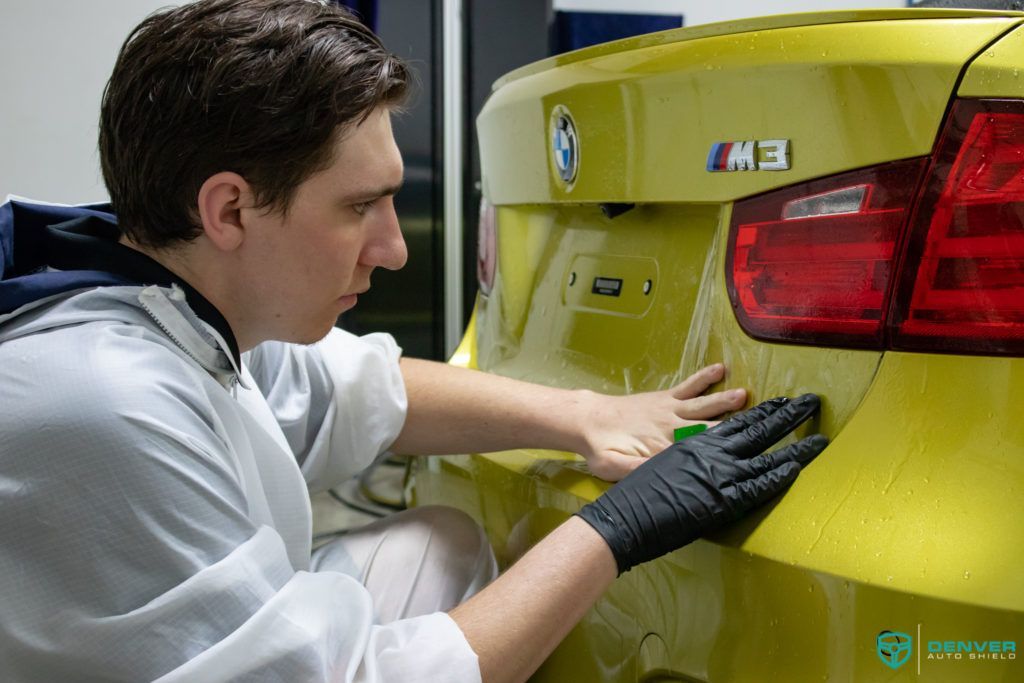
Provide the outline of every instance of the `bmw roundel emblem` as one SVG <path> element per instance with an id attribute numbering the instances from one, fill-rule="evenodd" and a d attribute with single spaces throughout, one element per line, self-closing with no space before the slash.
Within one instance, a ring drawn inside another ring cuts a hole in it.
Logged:
<path id="1" fill-rule="evenodd" d="M 566 185 L 571 185 L 575 180 L 579 163 L 579 143 L 575 125 L 568 109 L 561 105 L 554 107 L 551 117 L 551 147 L 553 155 L 554 164 L 560 178 Z"/>

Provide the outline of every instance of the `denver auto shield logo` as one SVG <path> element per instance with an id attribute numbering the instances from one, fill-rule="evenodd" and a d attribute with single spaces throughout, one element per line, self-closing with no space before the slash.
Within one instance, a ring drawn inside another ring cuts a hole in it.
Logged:
<path id="1" fill-rule="evenodd" d="M 951 667 L 955 670 L 965 666 L 962 680 L 978 680 L 968 676 L 970 671 L 978 671 L 977 667 L 990 666 L 992 662 L 1011 662 L 1017 659 L 1017 641 L 1003 638 L 971 639 L 936 639 L 923 637 L 921 628 L 922 624 L 917 624 L 916 649 L 915 639 L 905 633 L 888 630 L 881 631 L 875 638 L 877 656 L 885 665 L 895 670 L 907 663 L 917 652 L 916 674 L 921 677 L 922 662 L 929 667 Z"/>
<path id="2" fill-rule="evenodd" d="M 882 662 L 894 670 L 899 668 L 909 660 L 912 654 L 913 644 L 911 636 L 905 633 L 883 630 L 878 635 L 876 641 L 876 648 L 878 655 Z"/>

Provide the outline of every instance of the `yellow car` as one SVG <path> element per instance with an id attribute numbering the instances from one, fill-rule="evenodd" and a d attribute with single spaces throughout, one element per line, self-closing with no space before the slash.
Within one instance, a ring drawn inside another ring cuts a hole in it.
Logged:
<path id="1" fill-rule="evenodd" d="M 719 388 L 747 387 L 753 400 L 815 391 L 824 399 L 820 417 L 801 431 L 827 433 L 832 443 L 777 502 L 724 532 L 624 574 L 536 674 L 536 681 L 760 681 L 1024 681 L 1024 448 L 1024 13 L 907 9 L 792 15 L 693 27 L 596 46 L 526 66 L 499 80 L 478 121 L 486 208 L 481 222 L 480 287 L 474 320 L 453 362 L 539 383 L 621 393 L 667 388 L 704 365 L 724 360 L 730 372 Z M 504 566 L 606 487 L 570 452 L 516 451 L 485 455 L 457 454 L 420 464 L 411 492 L 416 503 L 454 504 L 482 522 Z"/>

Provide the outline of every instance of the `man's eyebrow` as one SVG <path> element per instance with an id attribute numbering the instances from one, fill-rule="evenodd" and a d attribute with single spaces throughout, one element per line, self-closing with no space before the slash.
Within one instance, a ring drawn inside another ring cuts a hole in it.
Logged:
<path id="1" fill-rule="evenodd" d="M 403 186 L 403 181 L 396 184 L 380 188 L 370 188 L 358 190 L 344 197 L 345 202 L 357 203 L 363 201 L 367 201 L 386 196 L 391 196 L 397 194 Z"/>

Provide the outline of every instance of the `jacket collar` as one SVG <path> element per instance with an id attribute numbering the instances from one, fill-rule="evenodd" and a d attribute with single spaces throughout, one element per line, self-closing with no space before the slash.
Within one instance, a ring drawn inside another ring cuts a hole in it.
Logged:
<path id="1" fill-rule="evenodd" d="M 101 216 L 86 215 L 46 227 L 48 266 L 63 271 L 93 271 L 110 274 L 125 284 L 156 285 L 163 287 L 177 286 L 182 290 L 187 304 L 201 320 L 214 329 L 226 345 L 234 365 L 240 367 L 240 353 L 236 339 L 228 323 L 218 309 L 186 281 L 147 255 L 119 243 L 120 231 L 115 222 Z"/>

